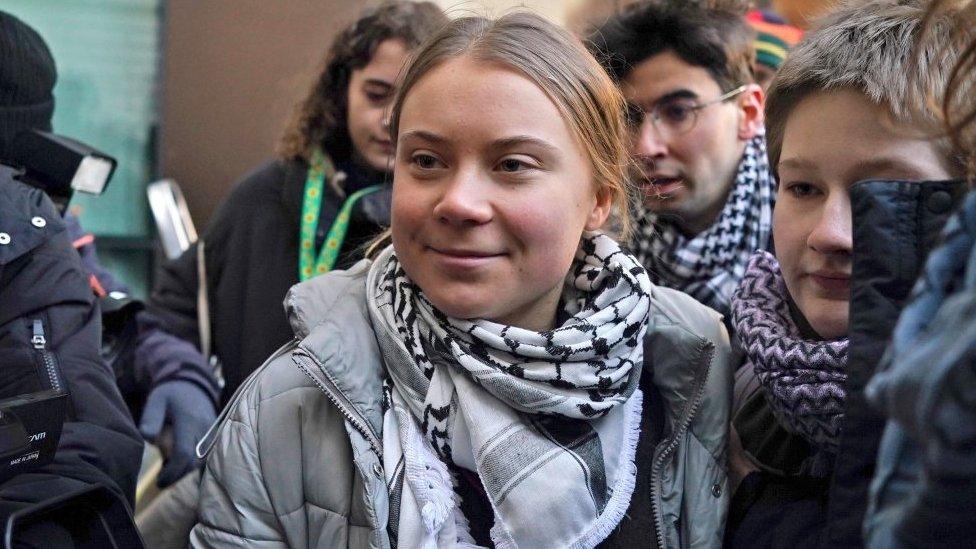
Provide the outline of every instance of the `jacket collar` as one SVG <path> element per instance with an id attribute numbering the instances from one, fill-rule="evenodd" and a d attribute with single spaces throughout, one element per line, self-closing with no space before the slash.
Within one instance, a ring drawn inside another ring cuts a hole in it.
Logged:
<path id="1" fill-rule="evenodd" d="M 370 432 L 363 435 L 380 439 L 382 432 L 382 381 L 384 377 L 383 357 L 378 346 L 367 310 L 365 280 L 371 261 L 362 260 L 348 270 L 331 272 L 292 287 L 285 299 L 285 308 L 297 341 L 296 360 L 348 418 L 350 414 L 362 419 Z M 310 357 L 315 368 L 304 368 L 302 356 Z M 337 394 L 327 394 L 334 389 Z"/>
<path id="2" fill-rule="evenodd" d="M 17 171 L 5 165 L 0 165 L 0 231 L 4 236 L 0 248 L 0 266 L 10 263 L 42 244 L 59 232 L 65 229 L 65 223 L 53 204 L 41 190 L 13 179 Z"/>

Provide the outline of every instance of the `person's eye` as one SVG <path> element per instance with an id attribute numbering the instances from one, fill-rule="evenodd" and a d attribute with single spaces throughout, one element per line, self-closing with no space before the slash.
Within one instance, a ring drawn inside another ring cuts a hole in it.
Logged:
<path id="1" fill-rule="evenodd" d="M 434 155 L 423 153 L 416 153 L 411 158 L 411 164 L 422 170 L 433 170 L 442 167 L 442 163 Z"/>
<path id="2" fill-rule="evenodd" d="M 372 89 L 370 90 L 365 90 L 365 94 L 367 98 L 370 102 L 375 104 L 387 102 L 390 98 L 393 93 L 389 90 L 384 90 L 380 91 L 378 90 Z"/>
<path id="3" fill-rule="evenodd" d="M 795 198 L 804 198 L 811 197 L 819 193 L 819 189 L 809 183 L 799 182 L 794 182 L 787 185 L 787 189 Z"/>
<path id="4" fill-rule="evenodd" d="M 526 160 L 518 157 L 508 157 L 501 160 L 498 164 L 497 169 L 502 172 L 509 173 L 518 173 L 538 167 Z"/>
<path id="5" fill-rule="evenodd" d="M 657 111 L 659 118 L 667 124 L 679 124 L 686 121 L 693 115 L 694 105 L 688 103 L 678 102 L 669 102 L 658 106 Z"/>

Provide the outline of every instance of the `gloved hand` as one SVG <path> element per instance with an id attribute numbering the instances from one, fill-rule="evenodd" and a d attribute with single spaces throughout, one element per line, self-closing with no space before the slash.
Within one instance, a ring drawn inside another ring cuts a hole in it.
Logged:
<path id="1" fill-rule="evenodd" d="M 172 446 L 157 480 L 158 487 L 163 488 L 175 482 L 196 468 L 200 462 L 195 453 L 196 445 L 216 419 L 215 407 L 209 395 L 195 383 L 181 380 L 164 381 L 150 391 L 140 422 L 140 432 L 145 439 L 158 445 L 165 425 L 172 429 Z"/>

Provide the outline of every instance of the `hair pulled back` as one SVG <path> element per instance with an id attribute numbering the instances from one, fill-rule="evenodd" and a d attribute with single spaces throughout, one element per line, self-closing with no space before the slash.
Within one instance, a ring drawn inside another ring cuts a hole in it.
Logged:
<path id="1" fill-rule="evenodd" d="M 610 193 L 619 225 L 619 238 L 629 237 L 631 193 L 628 183 L 628 157 L 625 126 L 623 121 L 624 101 L 615 84 L 576 37 L 538 15 L 527 12 L 515 12 L 493 20 L 481 17 L 466 17 L 451 21 L 416 51 L 401 81 L 393 106 L 390 125 L 393 141 L 397 138 L 402 107 L 412 88 L 430 71 L 450 59 L 466 56 L 476 60 L 497 64 L 522 74 L 544 91 L 553 102 L 588 156 L 599 189 Z"/>

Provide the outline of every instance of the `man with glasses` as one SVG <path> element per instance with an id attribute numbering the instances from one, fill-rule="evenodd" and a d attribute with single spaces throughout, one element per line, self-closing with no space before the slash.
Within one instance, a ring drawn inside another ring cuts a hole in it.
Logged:
<path id="1" fill-rule="evenodd" d="M 642 202 L 636 217 L 637 227 L 631 246 L 657 283 L 684 291 L 728 317 L 730 297 L 743 275 L 748 258 L 755 250 L 769 247 L 775 186 L 767 163 L 763 126 L 763 90 L 753 81 L 753 34 L 740 13 L 703 7 L 685 0 L 666 0 L 662 2 L 633 4 L 592 32 L 588 40 L 591 50 L 619 85 L 628 102 L 628 119 L 631 129 L 631 150 L 636 161 Z"/>

